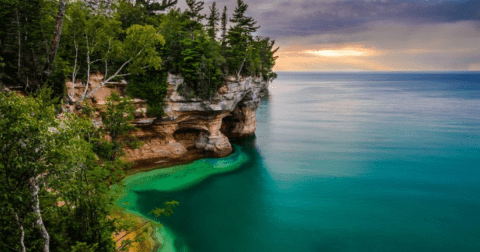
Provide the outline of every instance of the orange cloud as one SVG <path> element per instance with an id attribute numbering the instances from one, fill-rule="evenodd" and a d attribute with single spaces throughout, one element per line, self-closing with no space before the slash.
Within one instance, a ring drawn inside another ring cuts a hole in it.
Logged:
<path id="1" fill-rule="evenodd" d="M 380 54 L 374 49 L 369 48 L 349 47 L 345 47 L 347 48 L 330 49 L 312 50 L 308 50 L 304 52 L 312 54 L 319 56 L 328 57 L 359 57 L 361 56 L 366 57 L 375 55 Z"/>
<path id="2" fill-rule="evenodd" d="M 345 70 L 350 71 L 373 70 L 392 70 L 392 68 L 369 58 L 380 55 L 385 52 L 377 50 L 374 48 L 368 48 L 358 45 L 345 45 L 340 47 L 335 45 L 327 46 L 324 45 L 323 48 L 310 48 L 298 46 L 291 46 L 286 48 L 279 52 L 279 59 L 278 59 L 275 67 L 275 71 L 332 71 Z"/>
<path id="3" fill-rule="evenodd" d="M 307 36 L 290 36 L 277 41 L 280 47 L 276 64 L 274 71 L 344 71 L 353 70 L 376 71 L 434 71 L 457 70 L 480 70 L 480 48 L 477 41 L 480 36 L 478 23 L 463 21 L 452 23 L 426 24 L 413 26 L 407 23 L 383 22 L 373 22 L 368 24 L 369 29 L 362 31 L 350 33 L 333 33 L 315 34 Z"/>

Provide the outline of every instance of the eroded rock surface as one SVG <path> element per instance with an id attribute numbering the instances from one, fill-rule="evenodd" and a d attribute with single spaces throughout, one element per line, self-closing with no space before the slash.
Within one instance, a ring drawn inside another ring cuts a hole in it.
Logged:
<path id="1" fill-rule="evenodd" d="M 137 167 L 151 167 L 171 164 L 176 161 L 189 161 L 201 157 L 209 156 L 214 157 L 221 157 L 229 155 L 233 150 L 228 137 L 242 137 L 254 134 L 256 126 L 256 110 L 259 106 L 260 100 L 267 90 L 267 82 L 262 80 L 249 77 L 238 81 L 232 78 L 227 80 L 226 85 L 220 88 L 212 100 L 186 99 L 177 92 L 178 86 L 183 83 L 183 79 L 174 75 L 168 75 L 168 92 L 166 100 L 165 115 L 161 119 L 149 118 L 140 115 L 135 122 L 139 129 L 135 134 L 146 143 L 140 150 L 128 150 L 130 159 L 135 161 Z M 139 114 L 143 115 L 140 106 L 137 110 Z"/>
<path id="2" fill-rule="evenodd" d="M 178 86 L 184 82 L 180 76 L 169 75 L 167 80 L 168 86 L 168 91 L 166 99 L 165 114 L 162 118 L 150 118 L 146 116 L 146 108 L 145 101 L 138 99 L 134 100 L 136 108 L 134 125 L 139 129 L 133 134 L 146 143 L 139 150 L 126 149 L 127 160 L 136 162 L 133 168 L 147 168 L 171 165 L 177 163 L 186 162 L 203 157 L 221 157 L 229 155 L 233 150 L 228 137 L 242 137 L 254 134 L 256 126 L 256 112 L 261 98 L 267 91 L 268 82 L 250 77 L 244 78 L 238 81 L 233 78 L 227 79 L 226 84 L 220 88 L 214 97 L 210 100 L 190 99 L 185 98 L 177 92 Z M 109 90 L 102 90 L 102 94 L 94 97 L 94 102 L 98 105 L 105 104 L 103 92 L 108 94 Z M 71 93 L 76 95 L 81 92 L 81 85 L 76 85 L 73 91 L 73 85 L 67 86 L 71 88 Z M 121 87 L 114 85 L 109 88 L 118 90 L 125 87 L 122 82 Z M 95 79 L 90 82 L 92 87 L 99 80 Z M 93 118 L 96 123 L 101 124 L 100 118 Z M 99 78 L 96 75 L 91 77 Z M 109 89 L 105 87 L 101 89 Z"/>

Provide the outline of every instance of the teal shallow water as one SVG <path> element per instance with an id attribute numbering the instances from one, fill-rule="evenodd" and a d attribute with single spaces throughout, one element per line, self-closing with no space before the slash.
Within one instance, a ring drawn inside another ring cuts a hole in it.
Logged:
<path id="1" fill-rule="evenodd" d="M 171 191 L 161 189 L 166 185 L 151 183 L 138 184 L 129 190 L 126 197 L 130 197 L 128 209 L 147 216 L 149 211 L 167 200 L 176 200 L 181 203 L 174 215 L 161 221 L 177 235 L 174 244 L 178 251 L 210 252 L 265 251 L 480 251 L 480 74 L 424 74 L 282 74 L 270 87 L 270 97 L 264 100 L 257 113 L 258 125 L 255 137 L 235 142 L 249 158 L 240 168 L 228 173 L 213 175 L 188 188 Z"/>

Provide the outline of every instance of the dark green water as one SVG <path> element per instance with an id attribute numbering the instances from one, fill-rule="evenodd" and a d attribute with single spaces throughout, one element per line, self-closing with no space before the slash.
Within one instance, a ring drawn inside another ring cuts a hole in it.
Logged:
<path id="1" fill-rule="evenodd" d="M 256 137 L 235 141 L 249 157 L 248 162 L 233 172 L 214 175 L 191 188 L 173 193 L 160 192 L 154 188 L 131 189 L 137 200 L 129 207 L 145 215 L 166 200 L 178 200 L 181 204 L 173 216 L 160 220 L 177 234 L 177 251 L 217 252 L 368 251 L 480 251 L 480 74 L 445 73 L 441 74 L 281 74 L 270 86 L 270 97 L 264 100 L 257 113 L 258 123 Z"/>

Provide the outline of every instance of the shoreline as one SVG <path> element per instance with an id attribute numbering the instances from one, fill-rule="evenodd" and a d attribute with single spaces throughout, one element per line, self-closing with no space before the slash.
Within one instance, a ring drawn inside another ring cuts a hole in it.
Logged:
<path id="1" fill-rule="evenodd" d="M 146 170 L 134 170 L 135 173 L 128 175 L 123 181 L 125 186 L 117 202 L 119 206 L 124 208 L 124 212 L 154 221 L 141 213 L 134 210 L 136 200 L 135 191 L 150 190 L 154 189 L 159 191 L 168 192 L 184 190 L 200 183 L 210 177 L 216 174 L 227 173 L 238 169 L 250 159 L 237 145 L 233 145 L 234 152 L 228 156 L 220 158 L 203 158 L 184 164 L 177 164 L 170 167 L 163 167 L 153 168 Z M 176 234 L 170 229 L 162 224 L 162 227 L 156 229 L 155 234 L 157 241 L 162 245 L 156 252 L 179 252 L 175 246 Z"/>

